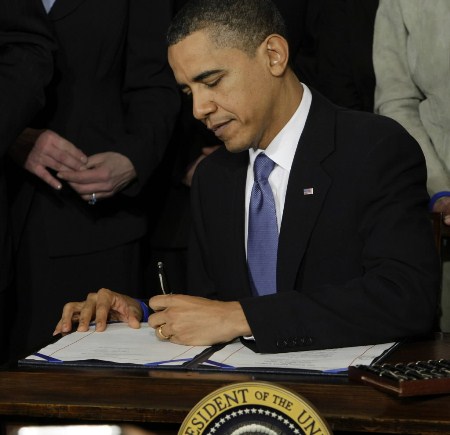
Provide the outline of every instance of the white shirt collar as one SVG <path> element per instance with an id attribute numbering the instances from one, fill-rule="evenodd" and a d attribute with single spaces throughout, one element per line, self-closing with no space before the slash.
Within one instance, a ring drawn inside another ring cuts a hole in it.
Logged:
<path id="1" fill-rule="evenodd" d="M 304 128 L 311 104 L 312 98 L 311 92 L 306 85 L 302 83 L 303 89 L 303 95 L 300 103 L 297 109 L 287 123 L 275 137 L 269 145 L 264 151 L 266 155 L 272 159 L 277 165 L 290 172 L 292 164 L 299 140 Z M 257 150 L 249 149 L 250 165 L 252 166 L 256 156 L 264 150 Z"/>

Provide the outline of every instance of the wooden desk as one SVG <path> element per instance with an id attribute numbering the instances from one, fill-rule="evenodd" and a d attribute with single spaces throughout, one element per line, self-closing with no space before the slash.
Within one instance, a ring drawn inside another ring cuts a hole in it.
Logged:
<path id="1" fill-rule="evenodd" d="M 450 434 L 450 395 L 432 396 L 401 399 L 366 386 L 349 382 L 346 378 L 262 375 L 254 376 L 246 374 L 187 372 L 163 370 L 69 369 L 31 369 L 18 368 L 0 371 L 0 417 L 3 422 L 26 421 L 42 421 L 63 424 L 70 422 L 149 422 L 153 428 L 171 428 L 174 432 L 194 405 L 212 391 L 231 383 L 253 380 L 272 381 L 299 393 L 309 400 L 329 423 L 333 431 L 416 434 Z M 440 334 L 435 341 L 421 342 L 406 346 L 391 357 L 391 361 L 403 361 L 417 358 L 419 349 L 421 358 L 450 357 L 450 334 Z"/>

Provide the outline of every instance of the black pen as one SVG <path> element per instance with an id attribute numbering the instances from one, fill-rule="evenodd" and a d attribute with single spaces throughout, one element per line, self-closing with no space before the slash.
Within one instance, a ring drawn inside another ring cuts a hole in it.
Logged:
<path id="1" fill-rule="evenodd" d="M 163 294 L 168 294 L 170 293 L 168 283 L 164 269 L 164 266 L 162 262 L 158 262 L 157 265 L 158 269 L 158 273 L 160 284 L 161 289 Z"/>

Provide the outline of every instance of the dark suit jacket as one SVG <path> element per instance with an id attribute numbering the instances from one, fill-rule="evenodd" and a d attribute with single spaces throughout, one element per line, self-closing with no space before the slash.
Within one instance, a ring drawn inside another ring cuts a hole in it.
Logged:
<path id="1" fill-rule="evenodd" d="M 313 90 L 312 104 L 291 169 L 279 239 L 277 280 L 278 294 L 252 298 L 248 280 L 244 241 L 244 203 L 248 153 L 231 154 L 223 148 L 209 157 L 197 168 L 192 193 L 193 234 L 191 246 L 189 272 L 189 293 L 224 300 L 240 300 L 255 339 L 257 350 L 263 352 L 280 352 L 385 342 L 429 331 L 435 318 L 439 278 L 438 261 L 427 210 L 426 173 L 424 158 L 418 145 L 401 126 L 389 119 L 371 114 L 346 110 L 333 105 Z M 304 188 L 314 188 L 314 195 L 304 195 Z"/>
<path id="2" fill-rule="evenodd" d="M 146 232 L 146 218 L 141 206 L 142 199 L 136 197 L 161 159 L 172 132 L 179 106 L 179 96 L 173 76 L 167 62 L 166 31 L 172 15 L 172 1 L 124 0 L 96 0 L 56 0 L 49 16 L 58 43 L 55 76 L 48 90 L 48 103 L 45 110 L 35 122 L 34 127 L 50 128 L 73 143 L 89 155 L 113 150 L 128 157 L 134 165 L 138 175 L 138 180 L 118 194 L 91 207 L 66 185 L 61 192 L 55 191 L 34 176 L 25 176 L 19 191 L 14 196 L 15 234 L 18 241 L 29 211 L 32 195 L 34 206 L 37 200 L 41 209 L 51 256 L 81 254 L 115 247 L 140 238 Z"/>
<path id="3" fill-rule="evenodd" d="M 44 105 L 44 87 L 50 79 L 52 71 L 52 61 L 51 50 L 54 48 L 50 30 L 47 24 L 44 11 L 40 0 L 0 0 L 0 293 L 4 290 L 8 282 L 10 258 L 9 253 L 9 244 L 7 240 L 7 204 L 5 187 L 4 158 L 10 145 L 35 114 Z"/>

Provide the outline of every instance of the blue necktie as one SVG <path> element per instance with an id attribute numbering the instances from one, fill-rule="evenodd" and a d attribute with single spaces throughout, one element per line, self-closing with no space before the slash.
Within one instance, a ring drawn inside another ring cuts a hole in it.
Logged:
<path id="1" fill-rule="evenodd" d="M 56 0 L 42 0 L 44 7 L 48 14 L 53 5 L 55 1 Z"/>
<path id="2" fill-rule="evenodd" d="M 277 292 L 276 283 L 277 250 L 278 248 L 278 229 L 274 197 L 269 183 L 268 178 L 275 165 L 273 161 L 262 152 L 256 158 L 254 164 L 254 184 L 252 189 L 249 210 L 247 250 L 247 259 L 250 281 L 254 295 L 265 295 Z"/>

